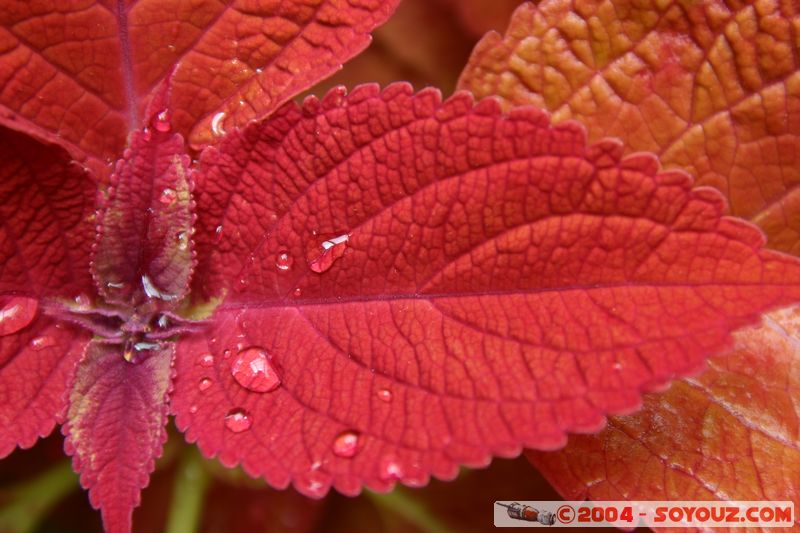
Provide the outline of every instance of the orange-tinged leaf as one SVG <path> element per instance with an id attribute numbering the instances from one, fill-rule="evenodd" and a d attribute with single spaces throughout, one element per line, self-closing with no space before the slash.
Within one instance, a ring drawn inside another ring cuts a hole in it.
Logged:
<path id="1" fill-rule="evenodd" d="M 620 499 L 641 500 L 697 499 L 702 500 L 791 500 L 800 505 L 800 419 L 797 414 L 800 395 L 800 308 L 794 307 L 767 314 L 761 326 L 747 328 L 735 333 L 736 349 L 730 354 L 709 359 L 709 369 L 699 377 L 677 382 L 664 394 L 645 396 L 643 412 L 635 415 L 610 418 L 608 429 L 596 435 L 574 436 L 565 449 L 552 453 L 528 452 L 528 456 L 565 498 L 608 500 Z"/>
<path id="2" fill-rule="evenodd" d="M 516 12 L 505 37 L 490 32 L 476 48 L 459 84 L 479 96 L 498 95 L 506 106 L 533 102 L 551 111 L 556 122 L 574 117 L 587 125 L 591 140 L 610 135 L 621 137 L 629 151 L 644 150 L 657 152 L 663 165 L 682 167 L 695 176 L 699 185 L 715 186 L 728 197 L 733 214 L 755 220 L 768 234 L 770 247 L 799 254 L 800 223 L 800 82 L 800 41 L 796 37 L 800 23 L 800 6 L 796 1 L 762 0 L 755 2 L 646 2 L 546 0 L 537 6 L 528 4 Z"/>

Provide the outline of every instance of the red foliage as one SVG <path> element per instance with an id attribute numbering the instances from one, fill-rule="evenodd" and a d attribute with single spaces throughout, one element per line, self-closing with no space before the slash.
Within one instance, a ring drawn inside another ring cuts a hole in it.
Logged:
<path id="1" fill-rule="evenodd" d="M 524 106 L 503 115 L 494 100 L 477 104 L 464 92 L 442 102 L 436 89 L 414 93 L 408 84 L 357 86 L 348 97 L 342 87 L 299 105 L 282 103 L 366 46 L 369 30 L 387 18 L 398 2 L 319 0 L 314 8 L 299 2 L 256 2 L 246 10 L 229 4 L 138 1 L 123 7 L 73 1 L 59 5 L 12 3 L 1 11 L 0 96 L 0 357 L 0 456 L 32 443 L 60 421 L 77 471 L 109 530 L 129 531 L 132 513 L 163 444 L 167 412 L 205 454 L 236 465 L 280 488 L 292 483 L 307 496 L 322 497 L 331 487 L 355 495 L 363 485 L 386 491 L 398 481 L 417 487 L 433 476 L 454 478 L 459 464 L 485 465 L 493 455 L 516 456 L 524 446 L 548 450 L 564 445 L 567 432 L 594 432 L 607 416 L 638 408 L 641 393 L 697 371 L 705 359 L 728 347 L 733 329 L 754 322 L 764 310 L 800 300 L 800 260 L 763 249 L 763 235 L 749 223 L 724 216 L 724 200 L 714 189 L 696 188 L 681 170 L 661 171 L 654 155 L 623 156 L 620 142 L 606 139 L 588 145 L 583 127 L 571 121 L 552 127 L 544 111 Z M 204 149 L 195 164 L 183 143 Z M 64 22 L 87 31 L 60 32 Z M 90 172 L 70 161 L 83 158 Z"/>

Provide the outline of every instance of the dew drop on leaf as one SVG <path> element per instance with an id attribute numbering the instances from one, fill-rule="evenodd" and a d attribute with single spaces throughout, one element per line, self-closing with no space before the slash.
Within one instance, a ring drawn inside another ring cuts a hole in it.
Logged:
<path id="1" fill-rule="evenodd" d="M 359 440 L 359 434 L 353 431 L 349 430 L 339 434 L 334 441 L 333 448 L 333 453 L 339 457 L 348 458 L 354 457 L 358 450 Z"/>
<path id="2" fill-rule="evenodd" d="M 309 265 L 312 271 L 318 273 L 322 273 L 330 269 L 335 261 L 344 255 L 349 235 L 344 234 L 337 237 L 324 241 L 309 259 Z"/>
<path id="3" fill-rule="evenodd" d="M 388 389 L 380 389 L 377 394 L 379 399 L 387 403 L 391 402 L 393 397 L 392 392 Z"/>
<path id="4" fill-rule="evenodd" d="M 285 251 L 282 251 L 277 254 L 276 259 L 276 265 L 278 269 L 284 271 L 288 271 L 291 267 L 293 263 L 292 257 Z"/>
<path id="5" fill-rule="evenodd" d="M 178 250 L 187 250 L 189 243 L 189 236 L 188 232 L 180 232 L 176 235 L 176 239 L 178 242 Z"/>
<path id="6" fill-rule="evenodd" d="M 225 131 L 223 126 L 223 122 L 226 114 L 225 112 L 217 112 L 212 118 L 211 123 L 211 127 L 213 134 L 219 137 L 225 135 Z"/>
<path id="7" fill-rule="evenodd" d="M 31 340 L 30 345 L 34 350 L 39 351 L 49 347 L 54 346 L 55 342 L 52 338 L 45 336 L 41 336 L 35 338 Z"/>
<path id="8" fill-rule="evenodd" d="M 403 469 L 399 462 L 394 457 L 388 456 L 381 459 L 379 466 L 379 474 L 380 478 L 386 481 L 399 480 L 403 475 Z"/>
<path id="9" fill-rule="evenodd" d="M 9 298 L 0 298 L 0 336 L 8 335 L 16 332 L 28 326 L 33 320 L 36 315 L 38 308 L 38 300 L 25 297 L 11 297 Z"/>
<path id="10" fill-rule="evenodd" d="M 319 498 L 323 496 L 327 493 L 329 480 L 329 475 L 326 474 L 320 471 L 311 471 L 304 476 L 298 479 L 298 489 L 301 489 L 306 495 Z"/>
<path id="11" fill-rule="evenodd" d="M 165 188 L 162 192 L 159 199 L 160 203 L 164 205 L 170 205 L 177 199 L 177 194 L 175 190 L 170 188 Z"/>
<path id="12" fill-rule="evenodd" d="M 199 365 L 203 367 L 209 367 L 213 366 L 214 362 L 214 358 L 212 354 L 208 353 L 201 356 L 198 361 Z"/>
<path id="13" fill-rule="evenodd" d="M 268 392 L 277 388 L 280 384 L 281 380 L 269 359 L 266 352 L 261 348 L 257 347 L 252 347 L 244 350 L 238 354 L 231 367 L 232 374 L 235 379 L 240 385 L 249 390 L 256 392 Z"/>
<path id="14" fill-rule="evenodd" d="M 163 110 L 155 117 L 154 126 L 157 131 L 164 133 L 169 132 L 171 128 L 170 121 L 170 114 L 168 110 Z"/>
<path id="15" fill-rule="evenodd" d="M 198 386 L 199 390 L 202 392 L 207 390 L 211 387 L 213 383 L 211 379 L 207 378 L 202 378 L 199 383 Z"/>
<path id="16" fill-rule="evenodd" d="M 228 412 L 228 413 L 225 417 L 225 426 L 231 431 L 235 433 L 240 433 L 249 430 L 252 425 L 252 420 L 249 413 L 243 409 L 239 408 L 235 408 Z"/>

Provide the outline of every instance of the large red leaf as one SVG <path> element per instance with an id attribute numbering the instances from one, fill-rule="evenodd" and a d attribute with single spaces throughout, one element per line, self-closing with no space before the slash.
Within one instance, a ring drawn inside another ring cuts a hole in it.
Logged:
<path id="1" fill-rule="evenodd" d="M 796 38 L 800 9 L 796 1 L 762 0 L 755 2 L 656 2 L 546 0 L 535 6 L 530 3 L 516 11 L 505 37 L 490 32 L 476 48 L 458 84 L 480 96 L 497 96 L 505 105 L 536 104 L 552 112 L 555 122 L 573 117 L 586 124 L 591 140 L 610 135 L 620 137 L 630 151 L 643 150 L 657 152 L 663 165 L 681 167 L 697 178 L 698 184 L 716 187 L 728 197 L 732 213 L 754 220 L 767 232 L 771 247 L 800 254 L 800 69 L 800 43 Z"/>
<path id="2" fill-rule="evenodd" d="M 81 484 L 88 489 L 92 506 L 101 509 L 106 532 L 130 531 L 132 512 L 139 503 L 141 489 L 147 485 L 150 473 L 166 439 L 167 401 L 172 375 L 173 345 L 166 344 L 143 355 L 138 363 L 132 364 L 124 360 L 121 346 L 92 341 L 78 365 L 73 385 L 70 392 L 67 419 L 61 431 L 66 435 L 65 449 L 73 458 L 73 466 L 81 477 Z"/>
<path id="3" fill-rule="evenodd" d="M 640 415 L 610 418 L 608 429 L 598 435 L 574 437 L 563 451 L 550 453 L 529 452 L 529 457 L 566 499 L 643 500 L 695 499 L 704 500 L 792 500 L 800 504 L 800 429 L 795 413 L 800 390 L 800 377 L 797 370 L 800 351 L 800 309 L 794 307 L 766 315 L 763 326 L 747 328 L 735 333 L 736 349 L 730 354 L 710 359 L 708 370 L 699 377 L 675 383 L 667 393 L 645 397 L 645 407 Z"/>
<path id="4" fill-rule="evenodd" d="M 39 298 L 59 296 L 69 298 L 93 294 L 93 284 L 88 271 L 93 223 L 94 184 L 82 169 L 70 163 L 67 154 L 59 148 L 40 144 L 22 135 L 0 127 L 0 428 L 0 457 L 7 456 L 16 446 L 31 447 L 39 436 L 48 435 L 64 405 L 63 398 L 73 368 L 88 337 L 65 325 L 56 325 L 55 321 L 43 315 L 44 304 Z"/>
<path id="5" fill-rule="evenodd" d="M 429 473 L 445 478 L 455 476 L 457 464 L 485 464 L 491 455 L 515 455 L 523 445 L 546 450 L 564 445 L 566 431 L 596 431 L 607 415 L 637 408 L 641 392 L 697 370 L 705 357 L 728 346 L 730 330 L 755 320 L 760 310 L 800 299 L 800 262 L 762 249 L 763 237 L 751 224 L 721 216 L 725 203 L 713 189 L 691 189 L 691 180 L 680 171 L 659 172 L 656 159 L 646 153 L 620 159 L 621 145 L 607 140 L 587 147 L 582 128 L 573 122 L 551 127 L 544 112 L 522 107 L 503 117 L 491 99 L 475 107 L 464 93 L 442 103 L 432 89 L 413 96 L 408 85 L 398 84 L 380 93 L 376 86 L 362 86 L 348 96 L 335 89 L 321 102 L 309 99 L 303 109 L 289 104 L 265 124 L 253 124 L 202 155 L 198 185 L 198 266 L 195 289 L 208 297 L 228 295 L 208 331 L 180 339 L 172 408 L 180 428 L 205 451 L 282 487 L 291 481 L 304 493 L 319 497 L 332 485 L 346 494 L 357 493 L 362 483 L 383 491 L 399 479 L 408 484 L 424 483 Z"/>
<path id="6" fill-rule="evenodd" d="M 0 123 L 62 143 L 76 156 L 87 155 L 99 166 L 115 160 L 124 146 L 128 132 L 139 128 L 148 94 L 177 65 L 173 96 L 176 127 L 196 145 L 213 141 L 212 125 L 229 129 L 268 114 L 292 96 L 334 72 L 345 61 L 367 47 L 370 31 L 388 18 L 399 0 L 324 0 L 275 2 L 266 0 L 224 2 L 217 0 L 134 0 L 123 2 L 84 0 L 29 2 L 3 0 L 0 7 Z"/>

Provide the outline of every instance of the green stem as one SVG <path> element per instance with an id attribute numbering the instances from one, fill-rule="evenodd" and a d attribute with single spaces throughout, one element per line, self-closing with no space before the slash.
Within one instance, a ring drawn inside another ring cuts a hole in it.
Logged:
<path id="1" fill-rule="evenodd" d="M 391 492 L 384 494 L 380 494 L 369 491 L 364 492 L 378 507 L 390 512 L 404 519 L 426 533 L 446 533 L 451 530 L 444 524 L 422 504 L 410 495 L 402 488 L 397 488 Z"/>
<path id="2" fill-rule="evenodd" d="M 208 476 L 204 468 L 202 460 L 195 448 L 187 448 L 184 453 L 175 477 L 171 504 L 165 533 L 193 533 L 197 531 L 202 512 L 202 507 L 209 482 Z"/>
<path id="3" fill-rule="evenodd" d="M 68 494 L 79 488 L 78 479 L 72 469 L 69 461 L 63 461 L 57 465 L 32 480 L 2 491 L 10 495 L 10 502 L 0 510 L 0 531 L 14 531 L 18 533 L 27 533 L 33 531 L 52 508 Z"/>

